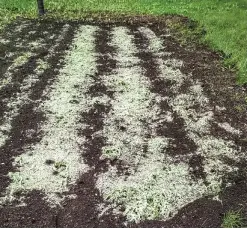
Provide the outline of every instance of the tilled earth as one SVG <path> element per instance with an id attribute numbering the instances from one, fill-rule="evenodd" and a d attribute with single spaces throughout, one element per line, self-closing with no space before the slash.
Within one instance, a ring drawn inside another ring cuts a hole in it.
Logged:
<path id="1" fill-rule="evenodd" d="M 14 23 L 7 27 L 0 38 L 0 208 L 0 227 L 220 227 L 224 213 L 230 210 L 241 210 L 243 214 L 247 213 L 246 156 L 246 108 L 243 89 L 235 84 L 235 75 L 223 67 L 219 55 L 200 45 L 181 45 L 164 21 L 158 23 L 150 19 L 131 22 L 101 23 L 39 21 L 29 20 Z"/>

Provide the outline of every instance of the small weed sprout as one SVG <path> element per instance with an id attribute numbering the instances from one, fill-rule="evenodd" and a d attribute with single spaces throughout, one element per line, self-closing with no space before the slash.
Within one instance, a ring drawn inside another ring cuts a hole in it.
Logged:
<path id="1" fill-rule="evenodd" d="M 119 84 L 119 85 L 126 86 L 128 84 L 124 81 L 120 81 Z"/>
<path id="2" fill-rule="evenodd" d="M 231 210 L 229 211 L 224 215 L 223 222 L 221 226 L 221 227 L 226 228 L 238 228 L 243 227 L 243 222 L 244 218 L 243 220 L 242 215 L 239 209 L 239 211 L 233 211 Z"/>
<path id="3" fill-rule="evenodd" d="M 37 73 L 42 72 L 47 69 L 49 68 L 49 64 L 41 59 L 40 58 L 37 62 L 38 65 L 37 66 L 36 71 Z"/>
<path id="4" fill-rule="evenodd" d="M 59 161 L 61 162 L 55 162 L 54 165 L 53 171 L 54 170 L 53 174 L 56 175 L 61 172 L 65 170 L 66 168 L 67 167 L 65 162 L 63 161 Z"/>
<path id="5" fill-rule="evenodd" d="M 120 151 L 118 149 L 106 147 L 107 148 L 103 148 L 102 156 L 103 158 L 107 158 L 113 160 L 117 158 L 119 158 L 120 154 Z"/>
<path id="6" fill-rule="evenodd" d="M 66 167 L 66 163 L 62 161 L 60 162 L 56 162 L 54 165 L 55 168 L 58 169 Z"/>

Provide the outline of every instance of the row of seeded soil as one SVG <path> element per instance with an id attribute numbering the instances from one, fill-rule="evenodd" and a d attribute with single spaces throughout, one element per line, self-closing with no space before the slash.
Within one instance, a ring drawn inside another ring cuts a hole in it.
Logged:
<path id="1" fill-rule="evenodd" d="M 155 93 L 160 94 L 161 97 L 174 96 L 174 92 L 171 90 L 171 86 L 175 83 L 170 80 L 165 81 L 157 77 L 160 73 L 159 67 L 156 61 L 156 57 L 152 51 L 148 47 L 150 46 L 150 42 L 139 30 L 135 34 L 136 39 L 135 40 L 136 46 L 139 48 L 140 52 L 138 53 L 139 57 L 142 61 L 142 66 L 146 73 L 152 83 L 151 91 Z M 174 116 L 174 122 L 170 123 L 165 122 L 160 124 L 156 131 L 158 136 L 164 136 L 168 135 L 174 139 L 174 148 L 171 147 L 168 153 L 172 155 L 181 154 L 187 154 L 195 151 L 196 147 L 193 141 L 188 138 L 184 129 L 184 124 L 183 119 L 178 116 L 175 111 Z M 169 106 L 168 101 L 161 101 L 160 104 L 161 108 L 164 113 L 168 111 L 172 113 L 172 109 Z M 169 57 L 165 57 L 163 58 L 169 59 Z M 166 51 L 170 50 L 166 48 Z M 159 50 L 164 52 L 165 50 Z M 159 71 L 159 73 L 156 72 Z"/>
<path id="2" fill-rule="evenodd" d="M 92 169 L 81 176 L 76 186 L 71 191 L 71 193 L 77 193 L 78 198 L 68 203 L 65 208 L 58 213 L 58 226 L 63 227 L 114 227 L 118 226 L 123 227 L 121 220 L 115 218 L 110 211 L 108 216 L 107 215 L 99 220 L 97 216 L 99 214 L 98 205 L 102 203 L 103 200 L 95 185 L 97 179 L 97 175 L 103 171 L 107 170 L 108 165 L 106 160 L 100 160 L 101 152 L 102 147 L 105 145 L 105 139 L 96 133 L 102 131 L 104 123 L 104 118 L 109 112 L 112 106 L 96 100 L 88 112 L 82 112 L 80 122 L 89 125 L 84 129 L 79 131 L 79 134 L 86 137 L 85 148 L 81 150 L 82 152 L 82 156 L 86 162 Z M 97 59 L 96 60 L 97 67 L 96 74 L 90 76 L 94 82 L 88 89 L 87 94 L 91 100 L 106 96 L 113 99 L 113 92 L 104 83 L 101 79 L 103 75 L 110 77 L 112 71 L 116 65 L 115 61 L 112 57 L 114 53 L 114 49 L 109 46 L 110 34 L 110 26 L 102 26 L 95 32 L 95 42 L 96 46 L 95 49 Z"/>

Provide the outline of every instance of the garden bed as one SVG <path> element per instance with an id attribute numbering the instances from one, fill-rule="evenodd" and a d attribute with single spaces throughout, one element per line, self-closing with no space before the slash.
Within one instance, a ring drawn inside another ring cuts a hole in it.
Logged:
<path id="1" fill-rule="evenodd" d="M 155 19 L 142 17 L 101 23 L 27 20 L 13 23 L 6 28 L 1 38 L 0 55 L 1 72 L 0 91 L 0 165 L 0 225 L 6 227 L 184 227 L 220 227 L 223 214 L 229 210 L 240 210 L 246 212 L 246 125 L 246 108 L 243 89 L 235 84 L 235 75 L 223 67 L 219 55 L 196 43 L 182 45 L 168 25 L 172 22 L 173 17 Z"/>

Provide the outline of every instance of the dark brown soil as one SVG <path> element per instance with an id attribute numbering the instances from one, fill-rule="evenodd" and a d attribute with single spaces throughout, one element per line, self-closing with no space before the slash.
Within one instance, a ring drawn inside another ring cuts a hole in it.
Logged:
<path id="1" fill-rule="evenodd" d="M 123 171 L 125 165 L 118 161 L 100 160 L 101 153 L 100 149 L 104 146 L 105 142 L 104 138 L 94 137 L 94 133 L 103 129 L 104 117 L 111 109 L 110 105 L 97 104 L 87 113 L 81 113 L 81 122 L 90 125 L 86 131 L 77 130 L 87 138 L 86 150 L 82 155 L 85 161 L 91 168 L 87 173 L 82 175 L 77 184 L 70 190 L 70 194 L 76 194 L 78 198 L 62 202 L 62 207 L 52 208 L 43 200 L 43 194 L 36 191 L 26 194 L 16 193 L 26 197 L 26 206 L 7 205 L 0 209 L 0 227 L 126 227 L 125 218 L 118 215 L 114 215 L 111 209 L 99 218 L 98 205 L 105 202 L 95 186 L 98 174 L 108 169 L 109 164 L 118 165 L 119 171 Z M 244 90 L 235 84 L 235 74 L 222 67 L 220 55 L 211 51 L 206 47 L 196 44 L 188 47 L 179 44 L 176 37 L 172 36 L 163 38 L 166 45 L 166 51 L 171 52 L 174 58 L 183 60 L 184 64 L 180 70 L 186 74 L 190 74 L 194 80 L 198 79 L 203 83 L 204 91 L 210 99 L 210 106 L 215 109 L 217 121 L 222 122 L 228 122 L 234 127 L 243 131 L 241 139 L 235 137 L 215 125 L 212 125 L 211 134 L 216 137 L 235 139 L 236 144 L 244 150 L 247 149 L 246 131 L 243 125 L 246 121 L 246 109 L 244 103 Z M 10 138 L 0 150 L 0 192 L 3 196 L 5 190 L 9 183 L 8 172 L 15 170 L 12 164 L 14 157 L 23 153 L 23 147 L 39 141 L 42 136 L 38 125 L 45 120 L 44 114 L 34 111 L 40 102 L 46 99 L 42 94 L 44 90 L 51 86 L 58 73 L 56 69 L 61 67 L 65 52 L 71 43 L 75 31 L 80 22 L 68 22 L 69 30 L 55 51 L 56 55 L 49 59 L 50 68 L 43 73 L 40 81 L 34 84 L 30 97 L 31 101 L 20 108 L 20 114 L 13 120 Z M 172 20 L 172 17 L 163 18 L 141 17 L 135 17 L 109 23 L 97 23 L 101 25 L 101 29 L 96 35 L 96 50 L 98 54 L 97 67 L 97 74 L 91 77 L 95 80 L 95 84 L 87 93 L 92 97 L 105 94 L 114 99 L 114 91 L 104 85 L 101 79 L 102 75 L 109 75 L 115 69 L 116 63 L 113 58 L 115 51 L 107 44 L 110 40 L 110 28 L 114 25 L 128 25 L 135 38 L 135 43 L 139 51 L 138 57 L 142 60 L 142 67 L 152 83 L 150 90 L 162 96 L 172 96 L 171 82 L 162 82 L 157 79 L 158 70 L 151 52 L 146 49 L 148 42 L 136 29 L 140 24 L 149 26 L 159 37 L 167 30 L 166 19 Z M 237 210 L 242 209 L 243 214 L 247 215 L 247 188 L 245 171 L 246 165 L 245 161 L 238 164 L 226 158 L 227 163 L 239 166 L 239 174 L 230 174 L 225 180 L 226 184 L 229 180 L 236 185 L 224 189 L 220 196 L 221 202 L 214 200 L 209 196 L 199 199 L 183 208 L 171 219 L 167 221 L 145 221 L 138 224 L 129 224 L 128 227 L 220 227 L 224 213 L 229 210 Z M 15 98 L 25 77 L 34 71 L 37 59 L 48 55 L 47 50 L 52 47 L 65 22 L 57 22 L 45 20 L 36 25 L 37 21 L 32 22 L 38 33 L 25 37 L 30 28 L 10 34 L 21 22 L 10 25 L 5 32 L 5 36 L 12 41 L 8 47 L 0 47 L 0 58 L 8 50 L 20 51 L 15 44 L 18 36 L 27 43 L 41 36 L 46 40 L 47 45 L 36 52 L 37 54 L 33 59 L 15 73 L 12 82 L 0 91 L 0 119 L 7 108 L 2 99 L 11 97 Z M 168 125 L 161 124 L 156 131 L 159 136 L 171 136 L 175 139 L 174 146 L 170 151 L 172 156 L 183 155 L 194 152 L 196 148 L 195 144 L 188 139 L 184 130 L 184 122 L 175 114 L 175 121 Z M 189 162 L 192 170 L 191 176 L 197 179 L 205 179 L 205 174 L 202 166 L 204 158 L 199 155 L 194 155 Z M 1 61 L 0 76 L 4 73 L 10 65 L 13 59 Z M 160 105 L 162 112 L 172 111 L 169 105 L 164 101 Z M 26 137 L 26 131 L 32 129 L 36 131 L 31 139 Z M 46 31 L 50 34 L 56 34 L 52 41 L 40 31 Z M 228 109 L 222 111 L 217 111 L 217 106 L 223 106 Z"/>

